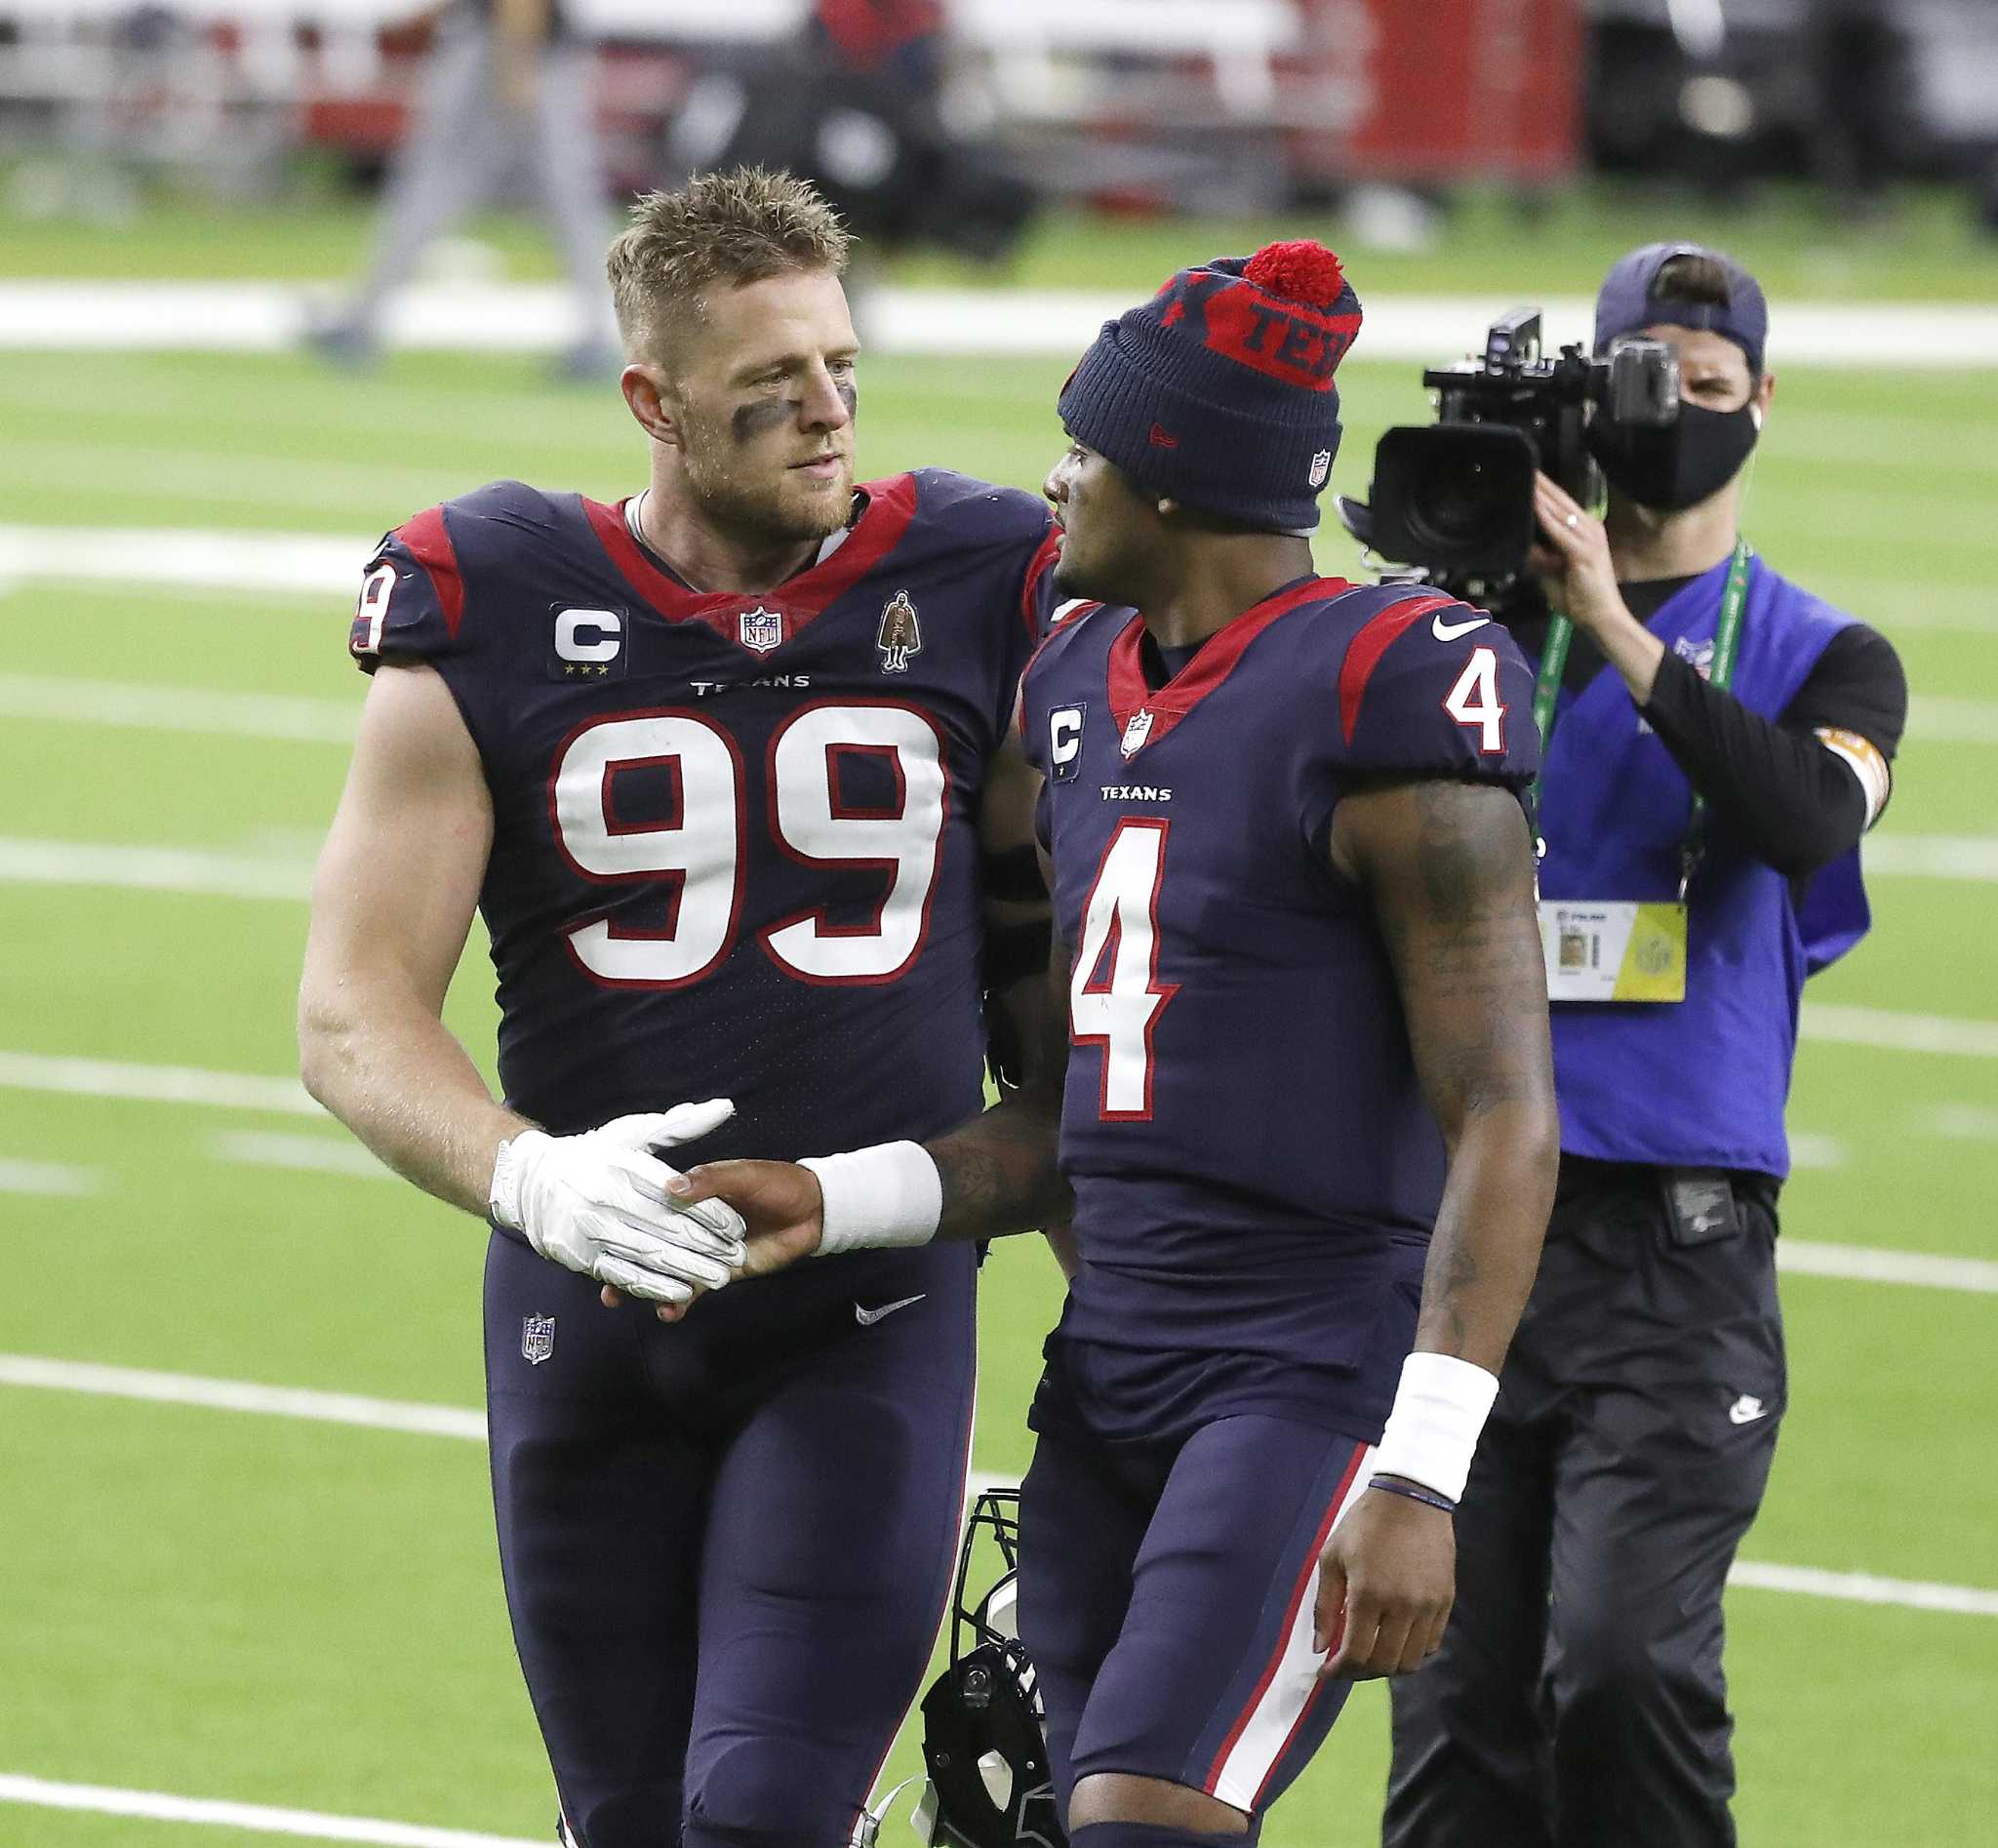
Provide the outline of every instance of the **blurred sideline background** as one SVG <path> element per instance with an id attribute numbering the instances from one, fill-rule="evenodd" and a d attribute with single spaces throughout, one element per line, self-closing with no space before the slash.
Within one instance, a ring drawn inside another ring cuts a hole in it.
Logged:
<path id="1" fill-rule="evenodd" d="M 549 1840 L 554 1803 L 505 1627 L 479 1444 L 478 1228 L 387 1177 L 296 1087 L 291 1019 L 310 863 L 337 795 L 363 684 L 343 657 L 357 570 L 376 534 L 499 475 L 614 500 L 643 483 L 643 453 L 520 174 L 496 202 L 428 243 L 369 344 L 329 342 L 374 237 L 379 187 L 420 104 L 440 28 L 391 0 L 226 0 L 150 8 L 0 0 L 0 1844 L 219 1847 L 266 1835 L 452 1848 Z M 1996 1840 L 1998 1668 L 1998 10 L 1979 0 L 1444 0 L 1417 9 L 1382 0 L 570 0 L 609 237 L 622 197 L 745 153 L 815 171 L 861 230 L 862 473 L 935 462 L 1032 488 L 1059 448 L 1053 394 L 1098 321 L 1188 261 L 1308 233 L 1343 253 L 1369 317 L 1340 380 L 1348 425 L 1333 485 L 1361 495 L 1381 427 L 1429 420 L 1419 371 L 1477 348 L 1495 312 L 1542 302 L 1551 340 L 1585 338 L 1588 299 L 1613 257 L 1657 236 L 1719 242 L 1770 290 L 1778 396 L 1745 518 L 1772 562 L 1891 635 L 1915 692 L 1895 801 L 1867 849 L 1875 936 L 1808 992 L 1791 1122 L 1799 1168 L 1783 1201 L 1792 1400 L 1771 1492 L 1730 1599 L 1743 1841 L 1753 1848 Z M 1010 1476 L 1058 1279 L 1039 1242 L 1015 1241 L 986 1266 L 979 1469 Z M 1386 1702 L 1370 1686 L 1264 1832 L 1272 1848 L 1344 1848 L 1377 1838 Z M 449 1018 L 489 1061 L 492 981 L 475 932 Z M 1322 567 L 1360 573 L 1335 527 Z M 917 1765 L 906 1731 L 882 1787 Z"/>

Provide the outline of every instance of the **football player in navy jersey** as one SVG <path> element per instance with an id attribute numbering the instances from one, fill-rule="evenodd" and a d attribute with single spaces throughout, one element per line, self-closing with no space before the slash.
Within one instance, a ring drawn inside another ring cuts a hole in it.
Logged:
<path id="1" fill-rule="evenodd" d="M 840 282 L 847 237 L 818 195 L 789 177 L 741 171 L 641 201 L 609 264 L 628 357 L 621 389 L 650 445 L 650 485 L 616 506 L 501 482 L 416 516 L 388 536 L 367 572 L 350 646 L 372 678 L 350 777 L 320 866 L 300 1008 L 308 1088 L 388 1163 L 435 1195 L 493 1221 L 484 1293 L 491 1446 L 502 1571 L 521 1660 L 552 1765 L 568 1839 L 583 1848 L 845 1848 L 925 1666 L 953 1563 L 973 1406 L 975 1251 L 965 1244 L 868 1254 L 732 1291 L 685 1328 L 601 1306 L 600 1288 L 668 1304 L 724 1280 L 742 1249 L 733 1214 L 673 1209 L 658 1149 L 739 1156 L 939 1134 L 980 1106 L 989 993 L 1028 1019 L 1045 997 L 1047 901 L 1032 855 L 983 852 L 1008 805 L 1030 813 L 1031 778 L 988 775 L 1049 597 L 1056 540 L 1040 500 L 933 469 L 854 485 L 855 338 Z M 476 907 L 490 932 L 500 1006 L 500 1103 L 438 1017 Z"/>
<path id="2" fill-rule="evenodd" d="M 1073 1209 L 1080 1260 L 1032 1411 L 1038 1449 L 1022 1489 L 1019 1626 L 1045 1699 L 1053 1774 L 1074 1848 L 1179 1848 L 1250 1834 L 1325 1737 L 1352 1678 L 1414 1671 L 1439 1644 L 1453 1597 L 1453 1512 L 1536 1262 L 1551 1197 L 1557 1139 L 1530 835 L 1519 798 L 1538 766 L 1529 674 L 1501 628 L 1443 595 L 1318 578 L 1306 539 L 1339 436 L 1335 373 L 1361 312 L 1332 254 L 1293 243 L 1180 272 L 1151 301 L 1106 326 L 1060 396 L 1070 446 L 1046 484 L 1065 534 L 1056 578 L 1065 595 L 1098 599 L 1055 628 L 1024 675 L 1020 745 L 1040 781 L 1036 829 L 1054 873 L 1059 1025 L 1036 1083 L 952 1134 L 786 1164 L 717 1162 L 668 1184 L 688 1207 L 729 1200 L 746 1217 L 746 1271 L 859 1249 L 918 1250 L 1030 1226 Z"/>

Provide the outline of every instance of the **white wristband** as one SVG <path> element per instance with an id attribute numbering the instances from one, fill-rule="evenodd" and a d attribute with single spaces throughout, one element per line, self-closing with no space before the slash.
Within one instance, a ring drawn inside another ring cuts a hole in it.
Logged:
<path id="1" fill-rule="evenodd" d="M 804 1161 L 800 1164 L 819 1177 L 822 1197 L 820 1240 L 815 1255 L 823 1257 L 855 1249 L 917 1246 L 931 1241 L 939 1226 L 942 1202 L 940 1177 L 934 1158 L 917 1143 L 903 1141 Z"/>
<path id="2" fill-rule="evenodd" d="M 1380 1443 L 1370 1463 L 1372 1474 L 1400 1476 L 1433 1490 L 1455 1502 L 1461 1499 L 1478 1439 L 1498 1388 L 1498 1379 L 1483 1368 L 1456 1357 L 1419 1350 L 1406 1356 L 1395 1401 Z"/>

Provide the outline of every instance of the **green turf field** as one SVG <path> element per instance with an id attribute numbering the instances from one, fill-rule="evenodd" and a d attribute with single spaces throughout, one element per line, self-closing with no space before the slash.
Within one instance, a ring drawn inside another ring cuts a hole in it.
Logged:
<path id="1" fill-rule="evenodd" d="M 546 1838 L 553 1799 L 504 1627 L 481 1450 L 456 1439 L 0 1385 L 0 1773 Z M 235 1107 L 0 1087 L 0 1185 L 92 1189 L 0 1192 L 0 1351 L 476 1408 L 481 1228 L 382 1177 L 248 1164 L 246 1135 L 348 1146 L 330 1122 Z M 551 390 L 529 361 L 411 357 L 367 380 L 329 377 L 298 359 L 0 353 L 0 525 L 191 529 L 351 537 L 358 545 L 419 507 L 502 473 L 613 497 L 638 485 L 637 438 L 612 391 Z M 199 850 L 289 875 L 308 861 L 339 790 L 343 745 L 76 718 L 58 698 L 65 681 L 143 686 L 171 713 L 175 688 L 358 703 L 342 596 L 88 583 L 87 536 L 74 574 L 1 581 L 4 842 Z M 1771 559 L 1887 629 L 1901 650 L 1919 704 L 1884 836 L 1993 842 L 1998 707 L 1998 371 L 1960 379 L 1802 370 L 1781 381 L 1747 526 Z M 1998 1300 L 1988 1293 L 1793 1274 L 1786 1283 L 1794 1395 L 1767 1508 L 1744 1552 L 1755 1561 L 1998 1589 L 1988 1432 L 1998 1424 Z M 1758 1848 L 1977 1841 L 1998 1809 L 1998 1619 L 1742 1587 L 1730 1601 L 1744 1841 Z M 1807 1039 L 1792 1118 L 1813 1156 L 1785 1196 L 1792 1238 L 1973 1259 L 1998 1259 L 1998 989 L 1989 973 L 1998 907 L 1987 853 L 1982 877 L 1881 876 L 1874 938 L 1811 992 L 1867 1016 L 1985 1022 L 1982 1052 L 1885 1051 Z M 292 998 L 305 917 L 299 901 L 135 889 L 15 869 L 0 875 L 0 1053 L 282 1077 L 293 1069 Z M 1059 447 L 1049 408 L 1063 363 L 872 362 L 863 382 L 863 463 L 874 474 L 932 460 L 1030 486 Z M 1012 1472 L 1026 1460 L 1021 1412 L 1058 1292 L 1047 1254 L 1019 1240 L 988 1265 L 978 1467 Z M 1384 1696 L 1369 1686 L 1263 1835 L 1273 1848 L 1343 1848 L 1370 1840 L 1384 1758 Z M 242 1831 L 0 1805 L 0 1844 L 228 1844 Z M 1426 416 L 1410 372 L 1352 362 L 1340 372 L 1350 428 L 1334 481 L 1357 492 L 1379 427 Z M 482 1053 L 491 1044 L 490 976 L 475 948 L 452 995 L 452 1021 Z M 1582 287 L 1616 245 L 1562 256 L 1564 286 Z M 1172 262 L 1156 250 L 1113 262 L 1147 283 Z"/>

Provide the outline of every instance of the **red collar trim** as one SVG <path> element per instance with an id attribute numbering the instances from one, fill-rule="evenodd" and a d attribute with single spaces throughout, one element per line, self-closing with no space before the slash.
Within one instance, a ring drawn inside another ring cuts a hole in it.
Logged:
<path id="1" fill-rule="evenodd" d="M 1337 596 L 1353 587 L 1345 580 L 1312 578 L 1250 608 L 1214 634 L 1179 673 L 1154 693 L 1145 680 L 1139 649 L 1145 629 L 1141 615 L 1135 613 L 1110 646 L 1107 667 L 1107 695 L 1120 740 L 1128 736 L 1133 722 L 1142 712 L 1151 717 L 1135 747 L 1125 752 L 1127 759 L 1163 739 L 1229 676 L 1255 639 L 1275 621 L 1302 603 Z"/>
<path id="2" fill-rule="evenodd" d="M 917 494 L 914 476 L 905 474 L 883 481 L 859 484 L 868 502 L 845 542 L 831 556 L 766 592 L 695 592 L 654 564 L 631 535 L 625 521 L 625 501 L 610 505 L 581 498 L 589 523 L 615 567 L 640 598 L 668 623 L 700 622 L 728 640 L 743 647 L 739 617 L 759 609 L 781 620 L 782 642 L 790 641 L 828 607 L 858 583 L 902 539 L 916 512 Z"/>

